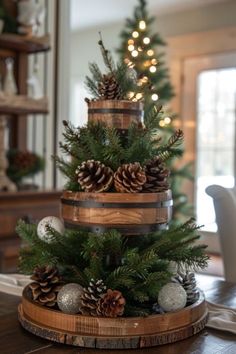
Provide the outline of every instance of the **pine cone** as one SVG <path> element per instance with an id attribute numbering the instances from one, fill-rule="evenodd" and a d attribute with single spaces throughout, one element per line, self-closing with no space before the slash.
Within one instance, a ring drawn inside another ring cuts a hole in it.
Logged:
<path id="1" fill-rule="evenodd" d="M 99 300 L 98 304 L 97 313 L 99 316 L 108 317 L 113 317 L 122 316 L 124 312 L 124 308 L 126 303 L 125 299 L 120 291 L 108 289 L 106 294 Z"/>
<path id="2" fill-rule="evenodd" d="M 199 291 L 197 287 L 195 275 L 193 272 L 188 272 L 185 274 L 180 274 L 176 277 L 175 278 L 176 281 L 182 285 L 185 290 L 187 294 L 187 303 L 190 304 L 191 304 L 197 301 L 199 297 Z"/>
<path id="3" fill-rule="evenodd" d="M 93 192 L 97 193 L 104 192 L 110 189 L 113 183 L 113 172 L 110 167 L 107 167 L 99 161 L 89 160 L 84 162 L 77 168 L 76 173 L 78 177 L 78 181 L 82 188 L 87 192 Z"/>
<path id="4" fill-rule="evenodd" d="M 169 176 L 169 171 L 165 166 L 160 157 L 156 157 L 148 162 L 145 167 L 145 171 L 147 180 L 143 187 L 143 191 L 146 192 L 150 192 L 152 193 L 164 191 L 169 189 L 169 184 L 167 180 Z"/>
<path id="5" fill-rule="evenodd" d="M 141 192 L 146 181 L 146 178 L 145 173 L 140 164 L 136 162 L 137 163 L 124 164 L 118 168 L 118 169 L 114 175 L 114 183 L 116 191 L 122 193 L 136 193 Z"/>
<path id="6" fill-rule="evenodd" d="M 81 297 L 81 303 L 82 301 L 81 309 L 80 309 L 82 314 L 86 315 L 97 316 L 97 309 L 99 300 L 103 297 L 106 292 L 106 287 L 103 282 L 102 280 L 94 281 L 96 280 L 92 279 L 91 280 L 88 287 L 83 289 L 85 290 L 84 291 Z"/>
<path id="7" fill-rule="evenodd" d="M 36 267 L 33 274 L 31 278 L 34 282 L 28 285 L 31 290 L 33 298 L 33 300 L 45 306 L 52 307 L 56 304 L 57 298 L 57 294 L 61 288 L 63 284 L 59 275 L 57 267 L 43 266 L 44 267 Z"/>
<path id="8" fill-rule="evenodd" d="M 114 76 L 115 75 L 109 74 L 105 75 L 103 75 L 103 79 L 102 80 L 98 85 L 98 91 L 100 95 L 100 98 L 104 100 L 117 100 L 121 99 L 121 89 L 119 84 Z"/>

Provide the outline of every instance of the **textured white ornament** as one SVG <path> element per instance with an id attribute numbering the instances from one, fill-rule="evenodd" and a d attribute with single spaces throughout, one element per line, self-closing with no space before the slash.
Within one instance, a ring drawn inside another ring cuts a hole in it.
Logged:
<path id="1" fill-rule="evenodd" d="M 49 226 L 54 229 L 58 232 L 62 234 L 63 234 L 65 229 L 63 224 L 61 220 L 58 218 L 54 216 L 48 216 L 44 218 L 38 223 L 37 230 L 38 237 L 43 241 L 47 242 L 48 243 L 52 243 L 53 241 L 53 240 L 52 236 L 48 234 L 48 229 L 47 231 L 48 226 Z"/>
<path id="2" fill-rule="evenodd" d="M 169 283 L 162 287 L 162 288 L 159 293 L 158 298 L 158 303 L 164 311 L 169 312 L 180 310 L 186 306 L 187 299 L 187 295 L 185 290 L 184 289 L 180 284 L 174 283 Z"/>
<path id="3" fill-rule="evenodd" d="M 57 302 L 59 309 L 63 312 L 67 314 L 75 314 L 79 312 L 80 311 L 81 303 L 81 296 L 83 292 L 83 287 L 78 284 L 74 283 L 69 283 L 62 287 L 59 292 L 57 298 Z"/>

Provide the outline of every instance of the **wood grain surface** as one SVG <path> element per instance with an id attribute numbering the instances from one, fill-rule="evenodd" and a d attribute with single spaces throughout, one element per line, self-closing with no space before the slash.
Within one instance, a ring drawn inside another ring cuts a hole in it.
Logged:
<path id="1" fill-rule="evenodd" d="M 33 335 L 23 329 L 18 322 L 17 317 L 17 307 L 21 300 L 21 298 L 1 293 L 0 294 L 0 349 L 1 354 L 32 354 L 30 353 L 42 354 L 111 354 L 109 350 L 88 349 L 78 348 L 50 342 Z M 112 354 L 186 354 L 236 354 L 236 335 L 225 332 L 205 328 L 201 333 L 182 341 L 153 348 L 125 350 L 112 350 Z M 223 304 L 232 307 L 236 308 L 236 284 L 227 283 L 223 281 L 214 280 L 210 277 L 205 281 L 205 276 L 200 278 L 200 285 L 204 290 L 208 300 Z M 201 278 L 203 278 L 204 282 L 201 283 Z"/>

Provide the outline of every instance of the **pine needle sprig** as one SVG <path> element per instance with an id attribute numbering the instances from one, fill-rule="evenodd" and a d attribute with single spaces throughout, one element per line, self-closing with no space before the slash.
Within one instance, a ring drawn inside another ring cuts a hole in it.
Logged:
<path id="1" fill-rule="evenodd" d="M 109 50 L 106 49 L 103 43 L 102 37 L 101 36 L 101 32 L 99 32 L 100 38 L 99 42 L 98 43 L 100 47 L 104 62 L 104 63 L 110 72 L 110 73 L 114 75 L 115 73 L 115 65 L 113 61 L 113 59 Z"/>

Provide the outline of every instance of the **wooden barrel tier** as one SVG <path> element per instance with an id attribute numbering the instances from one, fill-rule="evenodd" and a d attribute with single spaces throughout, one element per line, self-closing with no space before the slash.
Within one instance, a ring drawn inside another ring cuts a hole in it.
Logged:
<path id="1" fill-rule="evenodd" d="M 158 193 L 139 193 L 135 194 L 123 193 L 92 193 L 64 191 L 61 199 L 62 207 L 62 215 L 66 227 L 73 229 L 84 227 L 93 232 L 99 233 L 104 232 L 110 229 L 116 229 L 126 235 L 139 235 L 156 231 L 160 229 L 165 229 L 171 218 L 172 208 L 172 192 L 169 190 Z"/>
<path id="2" fill-rule="evenodd" d="M 123 100 L 99 100 L 97 101 L 90 101 L 88 104 L 88 121 L 101 122 L 105 122 L 109 126 L 114 127 L 120 130 L 127 130 L 132 123 L 141 123 L 143 120 L 143 104 L 140 102 L 135 102 Z"/>
<path id="3" fill-rule="evenodd" d="M 89 348 L 124 349 L 150 347 L 178 341 L 194 335 L 204 328 L 207 317 L 207 310 L 204 296 L 201 291 L 199 300 L 192 305 L 185 308 L 179 311 L 157 315 L 153 315 L 146 317 L 131 317 L 109 318 L 65 314 L 59 311 L 50 309 L 31 301 L 29 289 L 26 287 L 23 293 L 22 302 L 19 307 L 19 319 L 23 327 L 27 330 L 37 335 L 50 340 L 66 344 Z"/>

